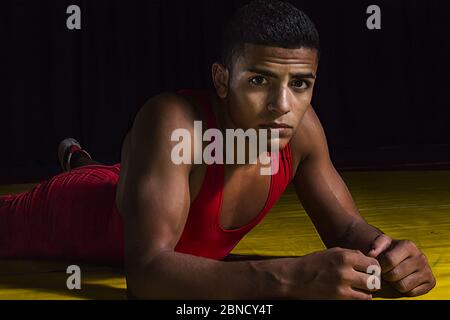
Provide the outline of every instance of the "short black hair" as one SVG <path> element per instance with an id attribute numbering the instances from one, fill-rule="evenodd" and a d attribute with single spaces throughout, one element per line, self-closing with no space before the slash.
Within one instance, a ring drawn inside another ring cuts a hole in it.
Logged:
<path id="1" fill-rule="evenodd" d="M 221 63 L 229 69 L 231 69 L 234 56 L 242 51 L 245 43 L 293 49 L 302 47 L 320 50 L 319 43 L 319 35 L 317 30 L 313 23 L 306 14 L 288 2 L 264 0 L 257 0 L 249 3 L 236 11 L 229 21 L 224 31 L 221 48 Z"/>

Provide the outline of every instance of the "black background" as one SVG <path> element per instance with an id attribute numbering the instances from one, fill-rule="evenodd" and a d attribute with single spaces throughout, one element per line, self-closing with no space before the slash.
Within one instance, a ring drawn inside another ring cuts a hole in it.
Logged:
<path id="1" fill-rule="evenodd" d="M 61 139 L 70 136 L 79 140 L 96 159 L 108 163 L 119 162 L 121 142 L 137 111 L 149 97 L 159 92 L 184 88 L 211 88 L 210 67 L 218 53 L 221 34 L 225 23 L 234 10 L 249 1 L 162 1 L 76 0 L 35 1 L 7 0 L 0 3 L 1 48 L 0 52 L 2 87 L 0 122 L 1 129 L 0 183 L 39 180 L 58 172 L 57 145 Z M 380 169 L 443 168 L 450 164 L 449 92 L 450 85 L 450 6 L 448 1 L 401 0 L 379 1 L 290 1 L 310 16 L 320 33 L 322 50 L 313 103 L 325 129 L 332 159 L 339 169 L 371 168 Z M 381 7 L 381 30 L 368 30 L 366 26 L 366 9 L 372 3 Z M 81 30 L 67 30 L 67 6 L 77 4 L 81 9 Z"/>

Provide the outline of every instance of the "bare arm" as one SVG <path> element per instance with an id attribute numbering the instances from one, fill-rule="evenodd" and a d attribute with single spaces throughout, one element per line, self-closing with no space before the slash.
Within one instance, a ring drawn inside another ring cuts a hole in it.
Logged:
<path id="1" fill-rule="evenodd" d="M 360 253 L 342 249 L 333 250 L 311 254 L 303 257 L 245 261 L 218 261 L 177 252 L 174 249 L 183 231 L 189 210 L 190 199 L 189 192 L 189 175 L 192 169 L 191 165 L 175 165 L 171 160 L 170 155 L 172 147 L 175 143 L 170 142 L 170 135 L 176 128 L 186 128 L 193 133 L 193 121 L 195 117 L 190 111 L 190 106 L 179 97 L 169 94 L 154 98 L 139 112 L 131 132 L 127 169 L 127 173 L 122 175 L 125 181 L 120 181 L 122 193 L 119 209 L 124 219 L 125 243 L 125 269 L 128 289 L 131 296 L 140 299 L 252 299 L 279 298 L 342 298 L 369 299 L 370 295 L 353 289 L 355 288 L 366 289 L 367 275 L 353 268 L 364 268 L 371 264 L 377 263 L 375 259 L 366 257 Z"/>
<path id="2" fill-rule="evenodd" d="M 303 135 L 303 139 L 296 139 L 296 147 L 306 150 L 306 156 L 300 164 L 294 182 L 299 198 L 327 247 L 338 247 L 356 249 L 371 257 L 377 258 L 381 265 L 382 277 L 400 292 L 410 296 L 416 296 L 426 293 L 434 287 L 436 282 L 429 264 L 424 254 L 409 240 L 393 240 L 378 229 L 370 225 L 361 217 L 345 184 L 330 161 L 325 135 L 322 126 L 311 106 L 305 115 L 299 134 Z"/>
<path id="3" fill-rule="evenodd" d="M 330 159 L 326 138 L 320 122 L 311 105 L 303 118 L 293 146 L 300 149 L 305 156 L 300 163 L 294 179 L 294 185 L 300 200 L 319 233 L 323 241 L 328 248 L 337 246 L 359 250 L 366 253 L 370 250 L 372 242 L 383 232 L 368 224 L 361 216 L 346 185 L 334 167 Z"/>
<path id="4" fill-rule="evenodd" d="M 189 175 L 192 165 L 175 165 L 170 158 L 172 146 L 177 143 L 169 141 L 172 131 L 178 128 L 187 128 L 193 135 L 193 124 L 194 116 L 189 105 L 175 95 L 166 94 L 152 99 L 138 114 L 131 132 L 128 159 L 128 171 L 125 180 L 119 183 L 124 185 L 120 211 L 124 218 L 125 240 L 125 262 L 127 285 L 133 296 L 142 299 L 191 299 L 214 298 L 249 299 L 272 298 L 282 296 L 277 274 L 282 272 L 284 260 L 227 262 L 213 260 L 173 251 L 184 228 L 190 204 L 189 187 Z"/>
<path id="5" fill-rule="evenodd" d="M 291 258 L 294 256 L 273 256 L 257 255 L 253 255 L 229 254 L 221 261 L 238 261 L 257 260 L 277 259 L 286 258 Z"/>

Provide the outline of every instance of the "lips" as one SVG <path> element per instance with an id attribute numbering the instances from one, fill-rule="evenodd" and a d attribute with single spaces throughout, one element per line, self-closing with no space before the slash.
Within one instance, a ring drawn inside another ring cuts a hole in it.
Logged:
<path id="1" fill-rule="evenodd" d="M 282 123 L 281 123 L 271 122 L 273 123 L 269 123 L 260 125 L 260 127 L 265 128 L 271 128 L 278 129 L 276 128 L 283 129 L 287 129 L 285 128 L 291 129 L 292 127 L 286 124 Z"/>
<path id="2" fill-rule="evenodd" d="M 287 137 L 291 135 L 292 133 L 293 128 L 290 126 L 284 123 L 272 122 L 273 123 L 269 123 L 263 124 L 259 126 L 261 129 L 268 130 L 272 131 L 272 130 L 277 132 L 279 137 Z"/>

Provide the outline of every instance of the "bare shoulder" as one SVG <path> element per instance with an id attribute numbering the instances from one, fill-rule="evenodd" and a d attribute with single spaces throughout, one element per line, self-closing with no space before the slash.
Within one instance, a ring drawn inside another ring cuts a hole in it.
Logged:
<path id="1" fill-rule="evenodd" d="M 132 144 L 136 146 L 135 152 L 141 153 L 147 150 L 142 148 L 143 144 L 147 146 L 153 141 L 158 141 L 159 145 L 164 144 L 163 141 L 170 142 L 168 136 L 173 130 L 182 128 L 193 132 L 193 122 L 198 116 L 197 107 L 183 95 L 173 92 L 165 92 L 154 96 L 147 100 L 145 104 L 140 108 L 135 117 L 132 126 L 125 136 L 122 145 L 121 159 L 122 167 L 126 169 Z M 153 139 L 148 139 L 148 137 L 153 137 Z"/>
<path id="2" fill-rule="evenodd" d="M 192 168 L 188 165 L 171 166 L 170 153 L 174 143 L 171 138 L 172 133 L 177 129 L 187 129 L 192 135 L 193 129 L 193 122 L 196 116 L 195 107 L 186 99 L 180 94 L 169 92 L 165 92 L 152 97 L 142 106 L 136 115 L 132 126 L 123 141 L 121 151 L 121 165 L 120 176 L 117 188 L 116 201 L 118 208 L 123 210 L 124 197 L 130 185 L 136 185 L 138 181 L 145 180 L 151 175 L 154 181 L 159 175 L 166 171 L 177 173 L 181 178 L 182 174 L 178 171 L 188 172 Z"/>
<path id="3" fill-rule="evenodd" d="M 183 95 L 173 92 L 164 92 L 150 98 L 141 108 L 136 115 L 135 122 L 140 120 L 142 118 L 155 124 L 167 123 L 167 122 L 184 127 L 184 124 L 190 124 L 197 116 L 197 110 L 194 104 Z"/>
<path id="4" fill-rule="evenodd" d="M 127 139 L 129 144 L 136 147 L 134 151 L 138 153 L 145 152 L 142 148 L 143 146 L 150 147 L 150 149 L 166 148 L 168 146 L 174 144 L 171 140 L 171 134 L 177 130 L 187 130 L 192 137 L 194 130 L 194 121 L 200 118 L 197 107 L 183 95 L 172 92 L 164 92 L 149 99 L 141 108 L 137 113 Z"/>
<path id="5" fill-rule="evenodd" d="M 309 158 L 328 157 L 328 145 L 323 127 L 313 107 L 310 105 L 300 122 L 299 126 L 295 134 L 290 143 L 293 154 L 297 161 L 297 163 L 302 163 Z"/>

